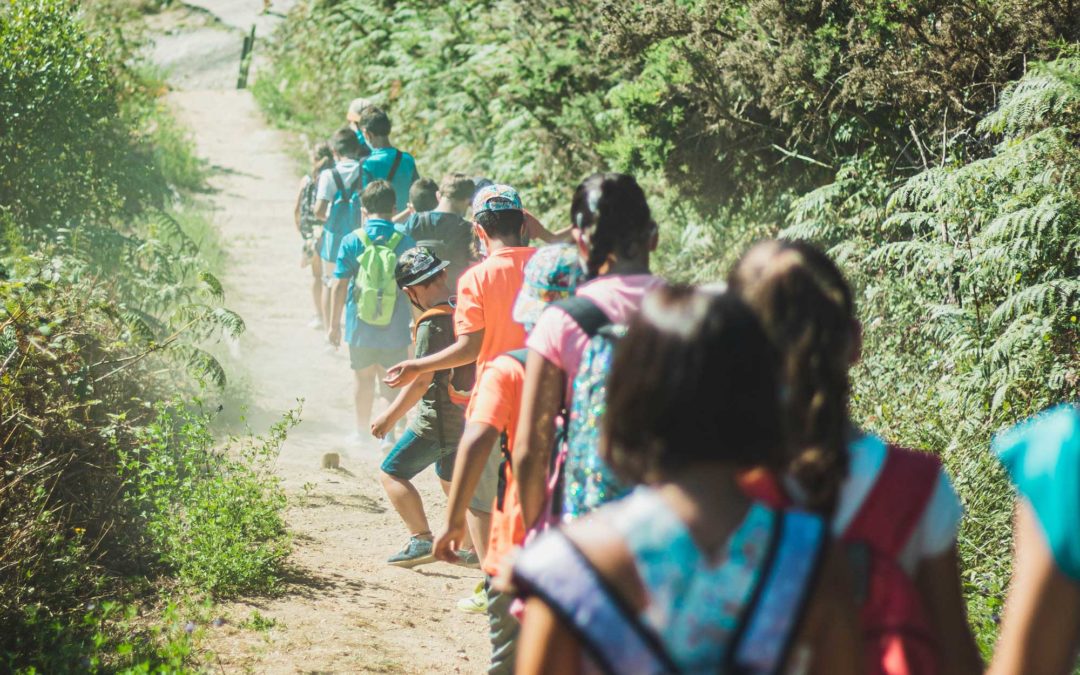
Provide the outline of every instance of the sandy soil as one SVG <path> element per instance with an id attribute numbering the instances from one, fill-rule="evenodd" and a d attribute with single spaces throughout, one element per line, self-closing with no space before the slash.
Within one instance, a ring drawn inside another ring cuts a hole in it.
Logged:
<path id="1" fill-rule="evenodd" d="M 345 353 L 326 353 L 324 335 L 305 326 L 312 314 L 308 290 L 310 272 L 298 266 L 299 239 L 291 223 L 291 212 L 299 175 L 290 153 L 297 140 L 268 126 L 248 92 L 234 90 L 242 35 L 255 22 L 260 36 L 269 36 L 276 17 L 261 15 L 262 0 L 201 0 L 152 19 L 159 36 L 153 57 L 167 69 L 174 88 L 168 99 L 193 134 L 200 154 L 216 167 L 211 201 L 228 257 L 227 304 L 241 314 L 249 326 L 237 350 L 253 392 L 249 417 L 257 429 L 303 398 L 303 421 L 286 442 L 278 468 L 291 502 L 286 518 L 295 538 L 294 572 L 282 597 L 233 603 L 222 609 L 230 623 L 211 631 L 207 645 L 216 657 L 207 665 L 226 672 L 291 673 L 340 672 L 483 673 L 487 658 L 486 617 L 457 612 L 455 601 L 470 594 L 480 577 L 479 572 L 439 563 L 411 571 L 390 567 L 383 561 L 406 541 L 406 531 L 384 495 L 377 476 L 381 453 L 374 447 L 349 450 L 338 472 L 319 468 L 323 452 L 345 452 L 344 437 L 352 430 L 351 375 Z M 440 520 L 445 502 L 432 472 L 417 479 L 434 527 Z M 237 627 L 256 610 L 275 624 L 264 631 Z M 272 9 L 283 13 L 288 4 L 278 0 Z"/>

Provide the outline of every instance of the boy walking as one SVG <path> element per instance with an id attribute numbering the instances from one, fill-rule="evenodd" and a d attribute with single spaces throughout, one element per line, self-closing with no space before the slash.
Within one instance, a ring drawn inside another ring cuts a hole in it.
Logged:
<path id="1" fill-rule="evenodd" d="M 390 143 L 391 122 L 385 111 L 370 105 L 361 112 L 358 123 L 359 130 L 367 144 L 371 149 L 371 154 L 362 162 L 366 181 L 381 179 L 387 181 L 394 188 L 396 199 L 391 214 L 397 214 L 407 209 L 410 186 L 419 178 L 414 159 L 410 154 L 394 148 Z"/>
<path id="2" fill-rule="evenodd" d="M 513 188 L 503 185 L 492 185 L 478 192 L 472 203 L 477 233 L 489 253 L 487 259 L 465 271 L 459 279 L 457 289 L 457 305 L 454 317 L 456 341 L 445 349 L 425 357 L 402 362 L 388 370 L 386 381 L 391 387 L 400 387 L 408 384 L 422 374 L 457 367 L 475 361 L 477 380 L 481 379 L 487 363 L 500 354 L 522 348 L 525 343 L 525 329 L 513 320 L 512 309 L 524 279 L 524 267 L 536 250 L 523 245 L 524 217 L 520 198 Z M 498 456 L 493 454 L 486 466 L 477 493 L 487 507 L 470 509 L 468 521 L 471 536 L 482 561 L 489 536 L 491 511 L 497 486 Z M 482 607 L 487 601 L 481 590 L 478 599 Z"/>
<path id="3" fill-rule="evenodd" d="M 356 417 L 356 433 L 348 438 L 350 443 L 360 443 L 370 430 L 370 418 L 375 396 L 376 379 L 380 379 L 386 368 L 406 357 L 410 340 L 409 321 L 411 314 L 408 301 L 397 287 L 394 274 L 397 261 L 401 254 L 415 246 L 413 238 L 396 231 L 391 220 L 395 199 L 393 188 L 386 181 L 373 181 L 362 192 L 363 212 L 366 218 L 366 226 L 347 235 L 341 243 L 334 272 L 331 320 L 328 338 L 332 346 L 340 345 L 342 337 L 341 322 L 343 307 L 345 311 L 345 339 L 349 346 L 351 368 L 354 372 Z"/>
<path id="4" fill-rule="evenodd" d="M 433 464 L 445 492 L 449 490 L 458 440 L 464 426 L 464 406 L 473 385 L 474 367 L 470 364 L 452 369 L 423 374 L 403 388 L 387 409 L 372 422 L 371 431 L 376 438 L 382 438 L 416 405 L 418 414 L 383 462 L 381 480 L 388 497 L 409 530 L 410 538 L 402 550 L 388 559 L 388 564 L 409 568 L 433 561 L 432 537 L 420 495 L 411 482 L 412 478 Z M 441 350 L 454 343 L 453 314 L 446 272 L 447 264 L 423 248 L 415 248 L 404 253 L 398 261 L 395 274 L 397 283 L 416 309 L 422 312 L 416 321 L 414 335 L 416 355 L 421 358 Z M 462 556 L 456 551 L 451 562 L 462 563 Z M 468 548 L 468 543 L 462 540 L 462 549 Z"/>
<path id="5" fill-rule="evenodd" d="M 350 129 L 344 127 L 335 132 L 330 142 L 335 166 L 321 172 L 317 181 L 314 212 L 316 219 L 325 222 L 319 252 L 323 273 L 324 288 L 322 298 L 324 317 L 331 317 L 331 281 L 341 243 L 345 237 L 359 226 L 361 215 L 360 194 L 361 188 L 361 159 L 364 150 Z"/>
<path id="6" fill-rule="evenodd" d="M 461 173 L 452 173 L 444 177 L 436 194 L 438 202 L 432 210 L 425 212 L 419 211 L 406 221 L 403 230 L 414 238 L 419 246 L 427 247 L 450 264 L 447 272 L 451 288 L 456 288 L 457 281 L 466 268 L 476 262 L 474 251 L 475 235 L 473 225 L 465 219 L 475 192 L 475 185 L 471 179 Z"/>

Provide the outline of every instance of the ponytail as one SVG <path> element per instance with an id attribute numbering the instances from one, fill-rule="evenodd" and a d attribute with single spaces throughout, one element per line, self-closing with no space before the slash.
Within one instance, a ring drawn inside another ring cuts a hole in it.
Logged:
<path id="1" fill-rule="evenodd" d="M 312 154 L 313 160 L 312 179 L 317 182 L 322 171 L 332 168 L 334 164 L 334 158 L 332 149 L 328 143 L 323 142 L 316 145 L 313 149 Z"/>
<path id="2" fill-rule="evenodd" d="M 604 265 L 613 254 L 621 258 L 632 259 L 647 253 L 649 240 L 655 226 L 651 218 L 651 213 L 643 191 L 632 176 L 615 173 L 596 173 L 587 178 L 576 188 L 571 207 L 571 220 L 573 227 L 580 232 L 589 253 L 585 262 L 587 274 L 591 278 L 598 276 Z"/>
<path id="3" fill-rule="evenodd" d="M 804 242 L 771 242 L 755 247 L 738 262 L 729 279 L 729 287 L 744 299 L 759 317 L 767 333 L 782 354 L 782 405 L 789 444 L 787 471 L 801 490 L 799 503 L 818 512 L 831 513 L 848 470 L 847 438 L 850 390 L 849 369 L 855 322 L 852 294 L 840 271 L 823 252 Z"/>

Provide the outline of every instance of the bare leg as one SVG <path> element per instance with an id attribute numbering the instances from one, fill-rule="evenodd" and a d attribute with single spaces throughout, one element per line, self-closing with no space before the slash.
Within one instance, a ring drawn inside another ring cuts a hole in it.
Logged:
<path id="1" fill-rule="evenodd" d="M 410 481 L 401 479 L 390 475 L 384 472 L 380 472 L 381 481 L 389 499 L 404 522 L 411 536 L 417 536 L 422 535 L 431 536 L 431 533 L 420 494 Z"/>
<path id="2" fill-rule="evenodd" d="M 377 366 L 371 366 L 367 368 L 354 371 L 354 394 L 357 431 L 362 435 L 370 432 L 370 423 L 375 392 L 375 383 L 374 379 L 378 370 Z"/>
<path id="3" fill-rule="evenodd" d="M 467 528 L 466 530 L 465 538 L 460 543 L 461 549 L 468 550 L 475 548 L 472 542 L 472 538 Z M 440 479 L 441 486 L 445 495 L 449 496 L 451 486 L 451 482 Z"/>
<path id="4" fill-rule="evenodd" d="M 312 276 L 312 284 L 311 288 L 313 303 L 316 315 L 322 322 L 325 328 L 329 323 L 329 319 L 325 312 L 323 301 L 322 260 L 318 253 L 310 257 Z"/>

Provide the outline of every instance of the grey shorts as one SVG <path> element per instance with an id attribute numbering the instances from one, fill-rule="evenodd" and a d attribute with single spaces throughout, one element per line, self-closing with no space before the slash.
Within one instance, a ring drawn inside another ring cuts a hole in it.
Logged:
<path id="1" fill-rule="evenodd" d="M 498 488 L 498 476 L 499 468 L 502 458 L 500 444 L 498 442 L 492 450 L 485 465 L 481 478 L 470 504 L 471 509 L 485 513 L 492 513 Z"/>

